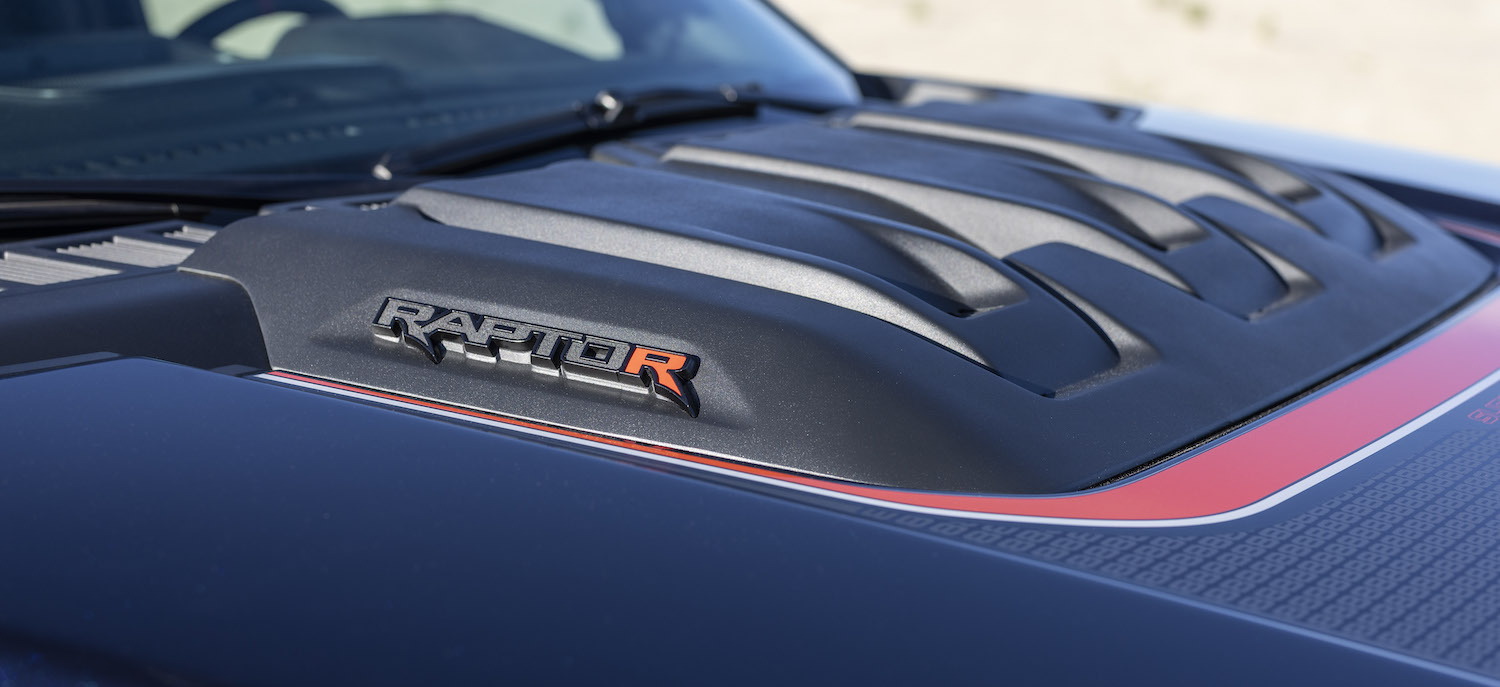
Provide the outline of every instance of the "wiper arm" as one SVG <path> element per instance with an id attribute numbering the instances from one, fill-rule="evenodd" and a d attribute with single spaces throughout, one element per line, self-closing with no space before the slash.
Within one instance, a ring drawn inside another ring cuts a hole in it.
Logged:
<path id="1" fill-rule="evenodd" d="M 559 111 L 474 132 L 433 144 L 386 153 L 371 171 L 376 178 L 386 180 L 410 174 L 436 175 L 459 173 L 565 145 L 587 145 L 610 140 L 630 131 L 691 121 L 754 115 L 763 105 L 821 114 L 843 106 L 834 104 L 770 96 L 751 86 L 741 90 L 726 85 L 715 89 L 662 89 L 631 93 L 608 90 L 598 92 L 590 102 L 579 102 Z"/>

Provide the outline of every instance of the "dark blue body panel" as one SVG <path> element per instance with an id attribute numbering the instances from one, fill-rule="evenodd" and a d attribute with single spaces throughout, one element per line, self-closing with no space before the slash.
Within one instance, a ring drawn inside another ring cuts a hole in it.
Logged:
<path id="1" fill-rule="evenodd" d="M 13 172 L 1 228 L 0 254 L 0 687 L 371 686 L 542 684 L 1500 685 L 1500 170 L 1172 112 L 1030 93 L 851 73 L 820 46 L 757 40 L 756 61 L 789 62 L 746 84 L 657 92 L 642 37 L 696 34 L 721 2 L 598 3 L 628 61 L 561 56 L 609 77 L 577 93 L 594 98 L 519 128 L 503 126 L 529 75 L 570 90 L 569 69 L 526 69 L 531 36 L 449 15 L 346 18 L 331 4 L 236 0 L 209 14 L 241 21 L 279 8 L 326 15 L 282 36 L 263 66 L 204 48 L 228 23 L 154 37 L 138 8 L 97 22 L 103 0 L 0 0 L 0 54 L 18 132 L 0 164 Z M 695 362 L 674 368 L 705 403 L 666 405 L 659 376 L 610 363 L 637 341 Z M 493 61 L 504 69 L 459 87 L 467 68 Z M 394 299 L 419 306 L 399 320 L 377 316 Z M 471 60 L 444 53 L 462 43 L 484 49 Z M 731 61 L 731 40 L 709 62 Z"/>
<path id="2" fill-rule="evenodd" d="M 6 462 L 0 483 L 0 544 L 8 574 L 0 578 L 0 632 L 55 641 L 217 683 L 248 685 L 390 685 L 560 681 L 651 683 L 890 682 L 1110 683 L 1118 675 L 1152 675 L 1156 684 L 1381 683 L 1467 683 L 1462 675 L 1422 662 L 1154 590 L 859 516 L 643 467 L 541 440 L 490 432 L 253 381 L 150 361 L 121 359 L 0 380 L 0 410 L 7 419 Z"/>

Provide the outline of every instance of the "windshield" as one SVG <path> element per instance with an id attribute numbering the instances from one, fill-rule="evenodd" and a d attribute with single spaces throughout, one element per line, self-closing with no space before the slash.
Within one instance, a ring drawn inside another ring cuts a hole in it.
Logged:
<path id="1" fill-rule="evenodd" d="M 760 0 L 0 0 L 0 178 L 122 178 L 192 174 L 359 173 L 384 151 L 449 139 L 563 109 L 604 89 L 714 88 L 722 85 L 837 105 L 854 103 L 857 92 L 851 75 Z"/>

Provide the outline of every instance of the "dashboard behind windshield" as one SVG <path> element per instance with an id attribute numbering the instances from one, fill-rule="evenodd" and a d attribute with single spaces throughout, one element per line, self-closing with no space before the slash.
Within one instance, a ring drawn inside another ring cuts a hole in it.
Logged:
<path id="1" fill-rule="evenodd" d="M 168 176 L 240 173 L 360 173 L 385 150 L 447 139 L 558 110 L 604 89 L 714 88 L 724 84 L 833 105 L 854 103 L 858 96 L 850 74 L 759 0 L 195 0 L 6 0 L 0 6 L 0 171 L 0 177 L 50 178 Z"/>

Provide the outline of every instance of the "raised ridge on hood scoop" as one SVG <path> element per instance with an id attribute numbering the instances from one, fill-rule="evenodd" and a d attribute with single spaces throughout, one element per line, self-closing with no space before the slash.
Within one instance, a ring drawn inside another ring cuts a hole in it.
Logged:
<path id="1" fill-rule="evenodd" d="M 260 311 L 273 366 L 590 431 L 694 450 L 781 469 L 893 487 L 971 492 L 1054 492 L 1081 488 L 1126 472 L 1304 390 L 1393 343 L 1467 297 L 1489 277 L 1489 265 L 1427 221 L 1377 193 L 1336 175 L 1142 134 L 1123 117 L 1100 117 L 1011 98 L 969 105 L 940 103 L 708 134 L 599 145 L 593 158 L 516 173 L 422 184 L 385 205 L 316 204 L 315 212 L 280 212 L 234 224 L 188 260 L 187 268 L 237 279 Z M 697 356 L 698 418 L 635 394 L 501 366 L 457 360 L 436 365 L 368 335 L 370 318 L 388 296 L 621 341 L 641 341 Z"/>

